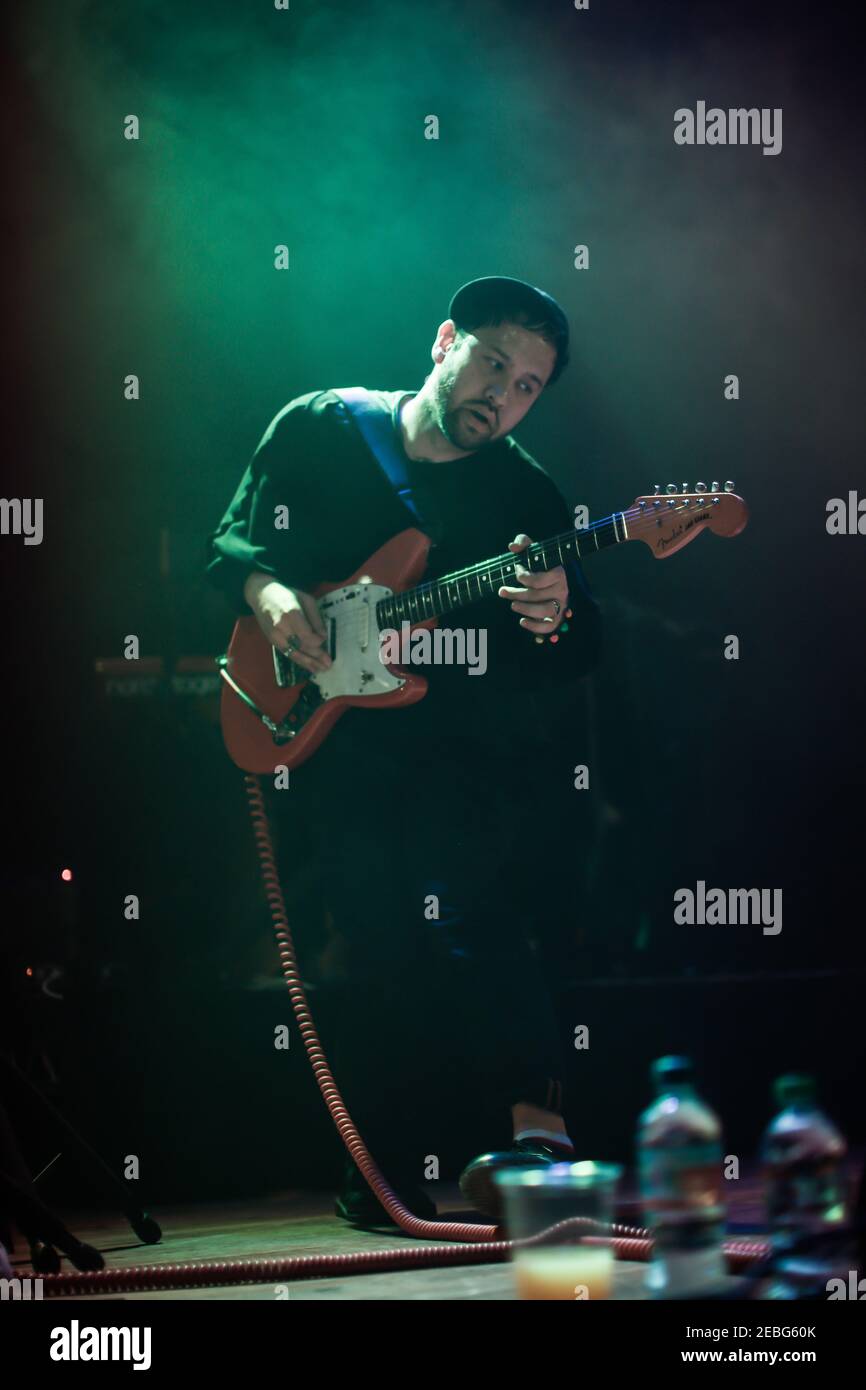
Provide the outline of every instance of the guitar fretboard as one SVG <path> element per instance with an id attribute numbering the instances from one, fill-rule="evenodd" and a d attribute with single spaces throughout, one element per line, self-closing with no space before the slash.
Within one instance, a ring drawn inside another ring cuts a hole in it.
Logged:
<path id="1" fill-rule="evenodd" d="M 501 586 L 515 580 L 518 566 L 533 572 L 545 570 L 564 564 L 570 559 L 578 559 L 629 539 L 628 524 L 630 518 L 639 514 L 618 512 L 579 531 L 572 530 L 533 544 L 518 555 L 508 552 L 485 562 L 430 581 L 380 601 L 376 608 L 379 627 L 395 627 L 403 621 L 414 623 L 439 616 L 497 593 Z"/>

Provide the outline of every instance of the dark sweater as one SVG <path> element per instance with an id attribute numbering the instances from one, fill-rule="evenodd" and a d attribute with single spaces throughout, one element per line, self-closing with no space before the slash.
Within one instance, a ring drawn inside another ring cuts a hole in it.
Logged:
<path id="1" fill-rule="evenodd" d="M 334 392 L 319 390 L 294 399 L 276 416 L 262 439 L 219 526 L 208 541 L 208 575 L 239 615 L 250 613 L 242 592 L 250 571 L 271 573 L 287 586 L 309 591 L 319 582 L 344 580 L 393 535 L 418 523 L 394 491 Z M 445 625 L 487 630 L 487 674 L 469 677 L 466 667 L 444 665 L 413 668 L 430 680 L 430 691 L 421 703 L 401 712 L 397 723 L 428 734 L 456 724 L 466 736 L 498 743 L 519 725 L 528 737 L 541 737 L 545 691 L 575 680 L 595 667 L 600 655 L 600 615 L 576 561 L 567 566 L 573 619 L 557 644 L 536 644 L 506 600 L 495 597 L 477 601 L 440 621 Z M 434 578 L 502 554 L 521 530 L 537 541 L 569 530 L 573 522 L 564 500 L 549 476 L 510 435 L 475 453 L 449 462 L 407 461 L 408 478 L 427 533 L 433 541 L 426 578 Z M 398 449 L 403 452 L 396 407 L 410 392 L 374 392 L 383 409 L 391 412 Z M 391 717 L 352 711 L 341 722 L 363 732 L 362 719 L 384 724 Z M 275 507 L 289 508 L 289 529 L 274 528 Z"/>

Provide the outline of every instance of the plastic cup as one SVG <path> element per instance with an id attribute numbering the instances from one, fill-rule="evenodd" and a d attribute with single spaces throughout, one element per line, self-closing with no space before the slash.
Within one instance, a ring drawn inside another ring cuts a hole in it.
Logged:
<path id="1" fill-rule="evenodd" d="M 612 1297 L 614 1262 L 613 1239 L 609 1229 L 613 1219 L 616 1186 L 624 1170 L 619 1165 L 589 1162 L 555 1164 L 536 1169 L 518 1168 L 499 1170 L 493 1177 L 503 1197 L 505 1222 L 509 1239 L 516 1242 L 511 1252 L 518 1299 L 548 1299 L 580 1301 L 606 1299 Z"/>

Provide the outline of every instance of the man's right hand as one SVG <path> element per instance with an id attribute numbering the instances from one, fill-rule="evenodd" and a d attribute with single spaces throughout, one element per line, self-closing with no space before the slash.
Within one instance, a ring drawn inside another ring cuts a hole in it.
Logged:
<path id="1" fill-rule="evenodd" d="M 286 587 L 270 575 L 254 571 L 247 579 L 244 588 L 244 596 L 267 640 L 299 666 L 312 673 L 324 671 L 332 665 L 331 657 L 323 649 L 326 638 L 325 629 L 315 599 L 309 594 Z M 293 650 L 289 650 L 289 639 L 293 639 Z M 294 642 L 299 642 L 300 646 L 294 647 Z"/>

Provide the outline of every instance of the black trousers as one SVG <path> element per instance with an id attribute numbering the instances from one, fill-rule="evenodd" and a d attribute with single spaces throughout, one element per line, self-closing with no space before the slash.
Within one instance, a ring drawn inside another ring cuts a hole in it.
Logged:
<path id="1" fill-rule="evenodd" d="M 543 869 L 553 846 L 533 843 L 529 825 L 533 789 L 519 778 L 514 756 L 449 736 L 432 743 L 411 710 L 349 712 L 305 769 L 295 772 L 324 880 L 325 899 L 347 944 L 347 983 L 342 990 L 333 1067 L 339 1088 L 360 1131 L 381 1164 L 396 1166 L 431 1150 L 427 1103 L 441 1102 L 455 1075 L 488 1105 L 527 1102 L 561 1112 L 563 1067 L 552 1002 L 539 961 L 527 940 L 531 912 L 545 912 Z"/>

